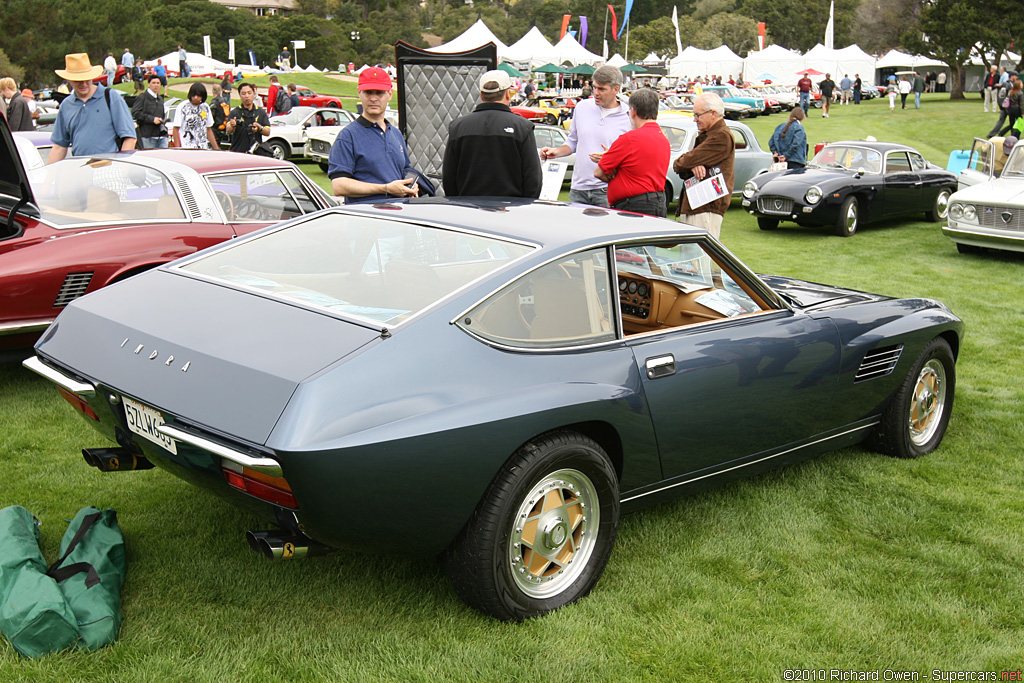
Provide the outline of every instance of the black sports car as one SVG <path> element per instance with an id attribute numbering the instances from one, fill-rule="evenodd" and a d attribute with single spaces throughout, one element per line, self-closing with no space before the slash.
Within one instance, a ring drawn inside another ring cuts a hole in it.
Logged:
<path id="1" fill-rule="evenodd" d="M 757 216 L 759 228 L 772 231 L 785 219 L 803 226 L 833 225 L 837 235 L 847 237 L 853 235 L 862 223 L 878 222 L 898 216 L 924 213 L 930 222 L 944 220 L 947 214 L 949 196 L 958 188 L 956 175 L 927 161 L 914 149 L 901 144 L 866 141 L 844 141 L 827 145 L 802 169 L 771 172 L 757 176 L 746 183 L 743 189 L 743 206 L 751 214 Z"/>

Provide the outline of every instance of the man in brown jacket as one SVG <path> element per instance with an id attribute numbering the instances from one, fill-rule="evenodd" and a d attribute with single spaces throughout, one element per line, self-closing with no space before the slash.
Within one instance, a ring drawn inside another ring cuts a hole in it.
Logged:
<path id="1" fill-rule="evenodd" d="M 699 207 L 691 208 L 685 190 L 680 195 L 677 211 L 683 222 L 706 230 L 718 240 L 720 235 L 724 214 L 730 205 L 734 182 L 734 166 L 735 144 L 733 136 L 724 119 L 724 105 L 720 97 L 713 93 L 703 93 L 696 98 L 693 108 L 693 117 L 699 132 L 693 150 L 683 154 L 674 161 L 673 168 L 684 180 L 693 177 L 701 181 L 713 174 L 716 167 L 721 173 L 727 186 L 727 194 Z"/>

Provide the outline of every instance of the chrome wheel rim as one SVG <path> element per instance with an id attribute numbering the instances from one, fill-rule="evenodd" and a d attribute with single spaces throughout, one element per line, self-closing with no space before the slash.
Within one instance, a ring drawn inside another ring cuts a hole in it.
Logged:
<path id="1" fill-rule="evenodd" d="M 936 214 L 941 219 L 945 219 L 948 214 L 948 207 L 950 195 L 949 191 L 941 191 L 936 199 Z"/>
<path id="2" fill-rule="evenodd" d="M 514 581 L 522 592 L 534 598 L 544 598 L 558 594 L 573 584 L 584 571 L 595 547 L 600 519 L 599 497 L 591 479 L 576 469 L 563 469 L 545 476 L 527 493 L 515 515 L 508 548 L 508 555 Z"/>
<path id="3" fill-rule="evenodd" d="M 845 218 L 845 228 L 847 233 L 851 233 L 855 231 L 857 225 L 858 211 L 856 202 L 851 202 L 848 207 Z"/>
<path id="4" fill-rule="evenodd" d="M 945 368 L 939 360 L 933 358 L 922 367 L 916 381 L 908 419 L 908 424 L 911 441 L 917 446 L 921 447 L 928 443 L 938 430 L 945 409 L 946 395 L 946 381 Z"/>

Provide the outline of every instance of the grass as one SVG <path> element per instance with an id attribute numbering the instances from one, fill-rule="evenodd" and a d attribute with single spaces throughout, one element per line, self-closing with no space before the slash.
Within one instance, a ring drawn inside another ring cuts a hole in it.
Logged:
<path id="1" fill-rule="evenodd" d="M 78 451 L 105 445 L 58 396 L 52 385 L 15 365 L 0 366 L 0 505 L 23 504 L 44 521 L 42 547 L 52 560 L 67 520 L 86 503 L 117 508 L 129 551 L 129 576 L 123 592 L 124 621 L 118 643 L 98 653 L 68 652 L 29 662 L 0 640 L 0 681 L 204 682 L 209 681 L 782 681 L 786 669 L 908 670 L 931 676 L 933 671 L 1017 671 L 1024 659 L 1024 461 L 1021 457 L 1024 357 L 1020 300 L 1024 258 L 1011 254 L 960 255 L 935 224 L 912 220 L 864 228 L 849 240 L 832 236 L 830 230 L 787 227 L 766 234 L 735 205 L 722 228 L 725 244 L 760 272 L 784 274 L 897 296 L 927 296 L 942 300 L 968 323 L 958 367 L 956 404 L 947 437 L 935 454 L 905 462 L 852 448 L 625 517 L 609 567 L 592 596 L 546 617 L 517 625 L 496 623 L 462 606 L 433 562 L 345 553 L 292 563 L 269 563 L 247 549 L 242 534 L 258 524 L 253 518 L 159 470 L 105 475 L 85 466 Z M 867 135 L 910 143 L 938 164 L 990 124 L 977 101 L 954 103 L 927 96 L 922 110 L 890 112 L 881 101 L 834 109 L 830 119 L 808 118 L 810 141 Z M 782 116 L 752 122 L 763 145 Z M 312 176 L 320 173 L 314 164 L 301 165 Z"/>

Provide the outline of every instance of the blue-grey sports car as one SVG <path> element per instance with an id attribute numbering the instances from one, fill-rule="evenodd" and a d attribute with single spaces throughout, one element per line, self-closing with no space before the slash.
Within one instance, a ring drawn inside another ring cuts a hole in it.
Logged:
<path id="1" fill-rule="evenodd" d="M 958 188 L 956 175 L 925 160 L 921 154 L 906 145 L 869 141 L 843 141 L 829 144 L 820 150 L 805 168 L 765 173 L 747 181 L 742 189 L 742 206 L 755 217 L 761 230 L 775 230 L 781 221 L 792 221 L 801 226 L 832 226 L 836 235 L 851 237 L 861 225 L 909 215 L 923 215 L 932 222 L 946 219 L 950 195 Z"/>
<path id="2" fill-rule="evenodd" d="M 110 444 L 84 450 L 86 461 L 104 471 L 159 467 L 260 514 L 275 528 L 249 532 L 249 544 L 271 557 L 301 557 L 337 548 L 440 555 L 456 591 L 467 603 L 496 618 L 516 620 L 547 613 L 587 594 L 599 579 L 615 541 L 620 514 L 704 487 L 860 442 L 898 457 L 918 457 L 938 447 L 952 411 L 962 322 L 941 303 L 926 299 L 897 299 L 786 278 L 757 276 L 704 231 L 670 221 L 598 208 L 516 200 L 419 199 L 402 204 L 361 205 L 327 210 L 274 226 L 118 283 L 71 302 L 40 340 L 27 366 L 58 384 L 64 396 Z"/>

